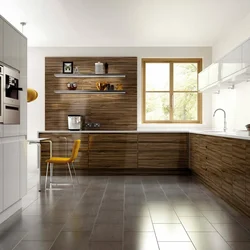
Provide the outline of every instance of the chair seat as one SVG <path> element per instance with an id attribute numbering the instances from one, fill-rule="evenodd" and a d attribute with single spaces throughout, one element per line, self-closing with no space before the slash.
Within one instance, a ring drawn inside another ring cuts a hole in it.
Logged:
<path id="1" fill-rule="evenodd" d="M 61 157 L 52 157 L 49 159 L 45 161 L 48 163 L 60 163 L 64 164 L 65 163 L 69 163 L 71 158 Z"/>

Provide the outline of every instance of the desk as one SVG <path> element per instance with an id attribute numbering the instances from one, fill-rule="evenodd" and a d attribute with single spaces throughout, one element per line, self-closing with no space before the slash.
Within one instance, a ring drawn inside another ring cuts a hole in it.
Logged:
<path id="1" fill-rule="evenodd" d="M 50 159 L 52 156 L 52 140 L 51 142 L 50 138 L 35 138 L 37 139 L 33 139 L 27 140 L 29 144 L 36 144 L 38 148 L 38 160 L 39 176 L 39 192 L 41 192 L 41 168 L 40 170 L 41 162 L 41 143 L 50 143 Z"/>

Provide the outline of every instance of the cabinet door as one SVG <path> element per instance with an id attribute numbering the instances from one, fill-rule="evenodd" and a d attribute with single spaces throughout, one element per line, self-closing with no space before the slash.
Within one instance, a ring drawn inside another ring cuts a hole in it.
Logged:
<path id="1" fill-rule="evenodd" d="M 250 66 L 250 39 L 248 40 L 243 44 L 242 49 L 242 58 L 243 68 Z"/>
<path id="2" fill-rule="evenodd" d="M 209 73 L 208 75 L 209 81 L 209 85 L 214 84 L 217 82 L 218 82 L 219 78 L 219 63 L 215 63 L 210 66 L 209 67 L 209 71 L 208 69 Z"/>
<path id="3" fill-rule="evenodd" d="M 4 211 L 3 210 L 3 186 L 4 188 L 3 183 L 3 167 L 4 169 L 3 164 L 3 146 L 1 138 L 0 140 L 0 212 Z"/>
<path id="4" fill-rule="evenodd" d="M 208 69 L 206 69 L 204 70 L 198 74 L 199 88 L 199 90 L 201 90 L 205 88 L 209 85 L 209 74 Z"/>
<path id="5" fill-rule="evenodd" d="M 3 145 L 4 163 L 4 209 L 8 208 L 10 206 L 19 200 L 19 191 L 20 185 L 19 176 L 20 172 L 19 167 L 19 139 L 14 137 L 13 138 L 3 139 L 4 141 Z"/>
<path id="6" fill-rule="evenodd" d="M 20 175 L 20 188 L 19 197 L 20 199 L 26 195 L 27 193 L 27 142 L 25 139 L 25 137 L 24 137 L 20 140 L 19 145 L 19 157 L 20 169 L 19 167 Z"/>
<path id="7" fill-rule="evenodd" d="M 3 25 L 4 21 L 0 18 L 0 60 L 2 63 L 3 59 L 3 50 L 4 52 L 3 45 Z"/>
<path id="8" fill-rule="evenodd" d="M 12 26 L 5 22 L 4 23 L 4 63 L 5 63 L 11 66 L 16 69 L 19 69 L 19 39 L 20 35 Z"/>
<path id="9" fill-rule="evenodd" d="M 221 61 L 221 79 L 222 79 L 233 74 L 234 73 L 242 69 L 242 46 L 238 47 L 225 56 Z"/>
<path id="10" fill-rule="evenodd" d="M 20 102 L 20 120 L 19 135 L 27 135 L 27 39 L 24 37 L 20 36 L 20 55 L 19 59 L 20 65 L 20 87 L 24 90 L 19 92 Z"/>

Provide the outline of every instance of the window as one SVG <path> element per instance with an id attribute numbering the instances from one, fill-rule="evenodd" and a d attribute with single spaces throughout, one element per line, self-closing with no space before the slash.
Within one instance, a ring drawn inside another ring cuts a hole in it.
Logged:
<path id="1" fill-rule="evenodd" d="M 198 74 L 201 70 L 202 63 L 202 59 L 142 59 L 142 66 L 143 98 L 143 113 L 142 115 L 143 123 L 201 123 L 202 115 L 202 97 L 198 90 Z"/>

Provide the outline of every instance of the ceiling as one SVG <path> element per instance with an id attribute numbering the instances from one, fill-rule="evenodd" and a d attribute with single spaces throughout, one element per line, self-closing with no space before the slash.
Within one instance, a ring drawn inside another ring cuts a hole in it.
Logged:
<path id="1" fill-rule="evenodd" d="M 222 32 L 229 29 L 233 25 L 250 13 L 250 0 L 21 0 L 0 0 L 0 14 L 21 30 L 20 22 L 24 21 L 28 23 L 24 28 L 24 33 L 28 38 L 29 46 L 144 46 L 212 46 Z"/>

